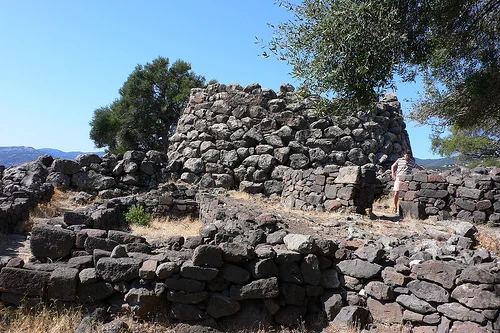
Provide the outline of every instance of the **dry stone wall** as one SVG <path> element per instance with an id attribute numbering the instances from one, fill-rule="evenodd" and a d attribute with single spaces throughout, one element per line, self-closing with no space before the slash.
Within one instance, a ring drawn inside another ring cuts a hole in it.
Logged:
<path id="1" fill-rule="evenodd" d="M 366 170 L 382 171 L 410 146 L 399 102 L 394 94 L 388 94 L 377 104 L 376 113 L 361 112 L 355 117 L 319 117 L 314 113 L 312 99 L 300 99 L 293 93 L 294 88 L 287 84 L 282 85 L 278 93 L 255 84 L 247 86 L 215 84 L 203 89 L 193 89 L 189 104 L 179 121 L 176 132 L 170 139 L 169 154 L 153 151 L 129 151 L 122 155 L 107 154 L 101 157 L 94 154 L 79 155 L 76 160 L 54 159 L 48 154 L 21 166 L 0 169 L 0 233 L 14 232 L 22 222 L 26 220 L 30 209 L 40 202 L 49 200 L 56 186 L 96 194 L 103 198 L 118 197 L 155 189 L 173 179 L 197 184 L 202 188 L 238 188 L 247 192 L 283 196 L 290 207 L 325 210 L 337 208 L 338 204 L 359 212 L 369 206 L 371 183 L 339 185 L 336 193 L 329 184 L 319 184 L 310 193 L 308 184 L 302 188 L 289 182 L 303 173 L 320 173 L 330 180 L 336 173 L 330 174 L 329 168 L 359 166 L 364 177 Z M 292 176 L 285 176 L 295 170 L 302 170 Z M 188 210 L 193 208 L 192 202 L 187 202 Z M 337 199 L 330 197 L 339 192 Z M 319 201 L 316 196 L 324 196 Z M 284 177 L 287 185 L 285 190 Z"/>
<path id="2" fill-rule="evenodd" d="M 297 326 L 301 320 L 318 323 L 322 317 L 335 323 L 366 326 L 373 322 L 392 324 L 411 323 L 415 330 L 425 332 L 451 332 L 467 330 L 471 332 L 500 332 L 498 285 L 500 281 L 499 261 L 487 251 L 472 249 L 474 226 L 467 222 L 457 223 L 455 234 L 446 242 L 433 249 L 401 240 L 390 243 L 337 242 L 321 237 L 287 232 L 279 215 L 264 212 L 259 208 L 249 208 L 230 198 L 203 195 L 199 198 L 201 219 L 204 225 L 199 236 L 186 237 L 174 236 L 165 241 L 147 243 L 144 238 L 121 231 L 89 228 L 72 229 L 42 223 L 33 228 L 30 247 L 34 258 L 26 263 L 16 258 L 0 262 L 0 299 L 5 303 L 18 304 L 23 300 L 32 305 L 49 300 L 68 304 L 82 304 L 89 308 L 101 307 L 109 316 L 125 311 L 144 318 L 158 311 L 168 314 L 172 320 L 206 323 L 210 320 L 223 330 L 271 325 Z M 91 321 L 83 320 L 79 330 L 90 329 Z"/>
<path id="3" fill-rule="evenodd" d="M 50 201 L 55 188 L 67 189 L 80 192 L 79 201 L 74 204 L 88 204 L 97 196 L 103 199 L 115 198 L 121 208 L 128 208 L 132 205 L 140 205 L 146 207 L 146 212 L 156 215 L 163 215 L 168 212 L 190 213 L 197 211 L 197 205 L 194 199 L 197 187 L 189 187 L 168 182 L 170 175 L 163 170 L 166 164 L 166 154 L 156 151 L 141 152 L 137 151 L 129 151 L 122 155 L 107 154 L 101 157 L 94 154 L 84 154 L 77 157 L 76 161 L 63 159 L 54 159 L 48 155 L 43 156 L 34 161 L 29 162 L 22 165 L 8 168 L 0 168 L 0 233 L 4 234 L 18 232 L 23 223 L 27 221 L 30 212 L 37 204 Z"/>
<path id="4" fill-rule="evenodd" d="M 492 168 L 477 167 L 472 169 L 459 168 L 440 173 L 429 171 L 419 171 L 405 177 L 405 181 L 401 191 L 401 210 L 404 215 L 419 219 L 434 218 L 440 220 L 458 219 L 478 224 L 500 225 L 500 168 L 496 167 Z M 392 181 L 386 181 L 386 192 L 389 193 L 393 183 Z M 378 178 L 387 180 L 391 175 L 387 173 Z"/>
<path id="5" fill-rule="evenodd" d="M 52 196 L 54 189 L 52 185 L 46 183 L 46 178 L 49 173 L 47 169 L 48 160 L 45 158 L 40 158 L 36 161 L 27 163 L 19 167 L 6 168 L 0 165 L 0 234 L 6 234 L 18 231 L 23 222 L 28 220 L 30 210 L 34 208 L 38 203 L 49 201 Z"/>
<path id="6" fill-rule="evenodd" d="M 374 200 L 376 176 L 374 165 L 366 165 L 361 167 L 357 166 L 347 166 L 341 167 L 333 165 L 306 170 L 296 170 L 285 173 L 283 179 L 284 187 L 281 200 L 286 208 L 313 211 L 337 211 L 342 209 L 361 214 L 365 214 L 366 209 L 371 209 Z"/>
<path id="7" fill-rule="evenodd" d="M 356 166 L 377 171 L 391 165 L 410 145 L 402 115 L 400 104 L 394 94 L 387 94 L 377 105 L 375 113 L 361 112 L 355 116 L 339 117 L 320 117 L 315 114 L 313 99 L 301 99 L 293 94 L 294 88 L 287 84 L 282 85 L 278 93 L 255 84 L 247 86 L 215 84 L 203 89 L 193 89 L 189 103 L 179 121 L 176 132 L 170 139 L 167 169 L 173 176 L 189 183 L 198 183 L 204 187 L 239 188 L 247 192 L 280 195 L 284 187 L 283 178 L 285 173 L 297 170 L 307 171 L 328 166 L 348 167 Z M 301 194 L 295 198 L 304 201 Z M 287 191 L 286 196 L 293 195 Z"/>

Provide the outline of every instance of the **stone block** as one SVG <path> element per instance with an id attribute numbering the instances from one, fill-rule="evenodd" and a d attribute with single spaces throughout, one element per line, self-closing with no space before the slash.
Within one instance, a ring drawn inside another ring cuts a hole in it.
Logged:
<path id="1" fill-rule="evenodd" d="M 411 202 L 404 201 L 400 202 L 400 212 L 402 213 L 403 217 L 408 217 L 414 219 L 424 219 L 426 218 L 425 209 L 425 205 L 421 203 L 417 202 Z"/>
<path id="2" fill-rule="evenodd" d="M 29 270 L 25 269 L 9 267 L 3 267 L 0 272 L 0 291 L 6 293 L 22 295 L 43 297 L 50 277 L 51 273 L 42 271 Z"/>
<path id="3" fill-rule="evenodd" d="M 41 224 L 37 224 L 32 228 L 30 242 L 30 248 L 32 253 L 35 257 L 56 259 L 66 257 L 70 255 L 70 251 L 74 247 L 76 235 L 73 231 L 49 225 Z"/>
<path id="4" fill-rule="evenodd" d="M 339 170 L 339 174 L 335 180 L 336 185 L 337 184 L 360 184 L 361 180 L 361 168 L 358 166 L 349 166 L 345 167 L 341 167 Z"/>
<path id="5" fill-rule="evenodd" d="M 65 268 L 61 267 L 54 270 L 51 274 L 48 282 L 47 289 L 47 297 L 50 299 L 54 299 L 64 301 L 75 301 L 77 292 L 78 277 L 79 271 L 75 268 Z"/>

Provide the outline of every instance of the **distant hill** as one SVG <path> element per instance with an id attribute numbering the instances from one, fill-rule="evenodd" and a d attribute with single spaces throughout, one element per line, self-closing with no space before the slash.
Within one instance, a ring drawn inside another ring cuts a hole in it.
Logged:
<path id="1" fill-rule="evenodd" d="M 48 154 L 55 158 L 58 158 L 75 160 L 77 155 L 87 153 L 85 152 L 64 152 L 56 149 L 48 148 L 36 149 L 32 147 L 18 146 L 12 146 L 10 147 L 0 147 L 0 165 L 7 167 L 20 165 L 26 162 L 32 161 L 45 154 Z M 105 152 L 91 152 L 102 156 Z"/>
<path id="2" fill-rule="evenodd" d="M 78 155 L 86 153 L 84 152 L 75 151 L 71 152 L 66 152 L 55 149 L 49 148 L 42 148 L 37 150 L 41 152 L 44 154 L 48 154 L 55 158 L 68 159 L 75 160 Z M 104 152 L 99 152 L 98 155 L 100 155 L 104 154 Z"/>
<path id="3" fill-rule="evenodd" d="M 455 167 L 456 165 L 453 158 L 449 158 L 427 159 L 421 159 L 415 158 L 417 164 L 424 166 L 425 168 L 432 169 L 450 169 Z"/>

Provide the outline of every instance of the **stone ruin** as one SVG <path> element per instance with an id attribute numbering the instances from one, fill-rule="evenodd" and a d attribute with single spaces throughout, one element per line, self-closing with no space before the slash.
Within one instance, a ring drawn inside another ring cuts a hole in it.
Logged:
<path id="1" fill-rule="evenodd" d="M 286 208 L 305 210 L 328 211 L 344 210 L 364 214 L 367 208 L 371 208 L 375 199 L 390 192 L 393 184 L 389 170 L 392 163 L 411 147 L 400 104 L 394 93 L 387 94 L 376 106 L 376 112 L 359 112 L 356 116 L 342 117 L 321 117 L 315 113 L 313 99 L 300 99 L 293 93 L 293 86 L 283 84 L 278 93 L 255 84 L 247 86 L 216 84 L 204 89 L 193 89 L 189 104 L 180 118 L 176 133 L 170 139 L 167 170 L 172 178 L 206 187 L 238 188 L 248 193 L 262 193 L 268 196 L 280 195 Z M 421 219 L 429 217 L 443 220 L 457 218 L 480 224 L 487 223 L 496 225 L 500 223 L 500 168 L 477 168 L 472 170 L 460 169 L 440 174 L 430 171 L 419 172 L 407 177 L 409 187 L 402 190 L 402 205 L 400 210 L 403 215 Z"/>
<path id="2" fill-rule="evenodd" d="M 95 224 L 97 216 L 90 212 L 91 218 L 77 220 L 78 212 L 67 212 L 62 219 L 40 221 L 31 232 L 30 246 L 33 258 L 27 262 L 14 258 L 0 261 L 0 298 L 4 303 L 33 305 L 46 301 L 69 305 L 80 305 L 95 311 L 83 320 L 77 332 L 90 331 L 96 321 L 125 312 L 141 319 L 158 313 L 168 314 L 172 321 L 213 327 L 213 332 L 270 327 L 276 324 L 291 327 L 306 324 L 317 328 L 328 323 L 365 327 L 410 323 L 418 332 L 500 332 L 499 260 L 486 250 L 473 248 L 475 228 L 472 223 L 455 221 L 448 226 L 454 231 L 446 241 L 436 242 L 389 237 L 371 241 L 351 239 L 336 241 L 316 235 L 292 233 L 285 227 L 288 221 L 275 212 L 268 211 L 260 205 L 245 205 L 241 201 L 227 197 L 205 194 L 198 197 L 200 215 L 203 225 L 198 236 L 172 236 L 165 240 L 148 243 L 143 237 L 112 229 L 95 229 L 87 223 L 91 220 Z M 112 202 L 105 200 L 97 208 L 116 209 Z M 113 222 L 120 223 L 116 215 Z"/>
<path id="3" fill-rule="evenodd" d="M 168 153 L 131 151 L 121 155 L 80 155 L 75 162 L 45 156 L 18 167 L 0 168 L 0 233 L 15 233 L 37 204 L 50 200 L 56 186 L 78 191 L 85 208 L 66 212 L 62 218 L 41 220 L 31 232 L 30 246 L 33 258 L 26 263 L 18 258 L 2 257 L 0 263 L 0 299 L 7 304 L 19 304 L 23 299 L 32 304 L 47 300 L 103 308 L 108 315 L 126 310 L 139 317 L 148 316 L 153 309 L 166 312 L 174 320 L 233 328 L 241 323 L 250 328 L 257 323 L 293 326 L 300 320 L 316 323 L 320 317 L 341 323 L 366 325 L 380 321 L 389 324 L 410 323 L 422 332 L 496 332 L 500 331 L 499 260 L 486 250 L 475 249 L 475 223 L 498 223 L 500 175 L 499 169 L 452 170 L 442 175 L 428 170 L 410 175 L 401 206 L 403 215 L 449 221 L 453 234 L 439 244 L 401 239 L 374 239 L 367 242 L 342 242 L 311 235 L 289 232 L 279 214 L 262 211 L 262 206 L 252 210 L 228 198 L 212 195 L 222 188 L 279 197 L 287 208 L 323 211 L 344 210 L 361 213 L 372 205 L 375 198 L 389 192 L 392 185 L 387 169 L 409 145 L 399 104 L 394 95 L 387 95 L 377 106 L 376 114 L 368 113 L 346 118 L 320 118 L 312 112 L 311 101 L 294 98 L 292 86 L 283 85 L 278 93 L 258 86 L 214 85 L 204 89 L 194 89 Z M 160 216 L 173 213 L 199 213 L 203 223 L 199 237 L 173 237 L 163 242 L 149 244 L 142 237 L 121 231 L 121 214 L 133 205 L 145 206 L 147 212 Z M 91 322 L 88 318 L 80 324 L 83 331 Z"/>
<path id="4" fill-rule="evenodd" d="M 290 208 L 332 210 L 341 207 L 360 213 L 371 206 L 374 190 L 370 187 L 375 184 L 375 173 L 384 171 L 411 145 L 405 127 L 400 104 L 394 94 L 388 94 L 378 103 L 374 112 L 359 112 L 356 116 L 340 117 L 320 117 L 314 110 L 314 98 L 299 99 L 293 92 L 294 88 L 287 84 L 282 85 L 278 94 L 255 83 L 246 87 L 216 84 L 204 89 L 193 89 L 189 103 L 179 121 L 176 132 L 170 139 L 168 155 L 168 169 L 174 177 L 190 183 L 197 183 L 204 187 L 238 188 L 243 191 L 268 195 L 284 195 Z M 300 193 L 291 184 L 297 185 L 296 178 L 303 173 L 321 174 L 332 179 L 334 186 L 329 188 L 327 198 L 323 199 L 325 182 L 316 185 L 324 187 L 311 192 Z M 335 179 L 344 166 L 343 174 L 360 171 L 348 180 Z M 367 188 L 360 186 L 361 173 Z M 337 197 L 333 192 L 342 194 Z M 297 170 L 292 176 L 287 175 Z"/>

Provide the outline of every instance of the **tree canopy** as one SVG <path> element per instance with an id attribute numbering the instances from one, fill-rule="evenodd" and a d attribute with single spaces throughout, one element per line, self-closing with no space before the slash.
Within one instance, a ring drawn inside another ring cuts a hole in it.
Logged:
<path id="1" fill-rule="evenodd" d="M 205 83 L 205 78 L 192 72 L 190 64 L 182 60 L 178 60 L 171 64 L 168 58 L 160 57 L 143 66 L 138 64 L 119 91 L 120 97 L 108 106 L 102 107 L 95 110 L 91 125 L 90 137 L 97 147 L 108 147 L 111 152 L 122 152 L 135 149 L 144 150 L 155 150 L 166 151 L 168 144 L 168 137 L 173 134 L 178 120 L 189 99 L 190 90 L 195 87 L 203 87 Z"/>
<path id="2" fill-rule="evenodd" d="M 462 129 L 455 126 L 451 126 L 449 135 L 443 136 L 439 136 L 437 135 L 432 138 L 432 150 L 440 154 L 440 155 L 449 157 L 458 154 L 458 157 L 461 163 L 474 163 L 478 161 L 487 162 L 491 163 L 492 162 L 500 157 L 500 133 L 492 134 L 487 134 L 481 129 L 474 128 Z"/>
<path id="3" fill-rule="evenodd" d="M 273 26 L 273 37 L 266 45 L 265 56 L 273 55 L 292 64 L 292 74 L 302 81 L 302 89 L 326 97 L 338 112 L 369 107 L 384 92 L 395 87 L 396 78 L 400 77 L 404 81 L 413 81 L 417 75 L 423 77 L 424 91 L 412 107 L 411 118 L 423 124 L 433 125 L 436 130 L 435 139 L 439 139 L 443 128 L 454 128 L 455 132 L 465 130 L 481 134 L 494 140 L 499 138 L 500 126 L 500 0 L 462 0 L 303 0 L 299 5 L 283 0 L 278 3 L 293 13 L 293 19 Z M 438 145 L 443 141 L 435 140 Z"/>

